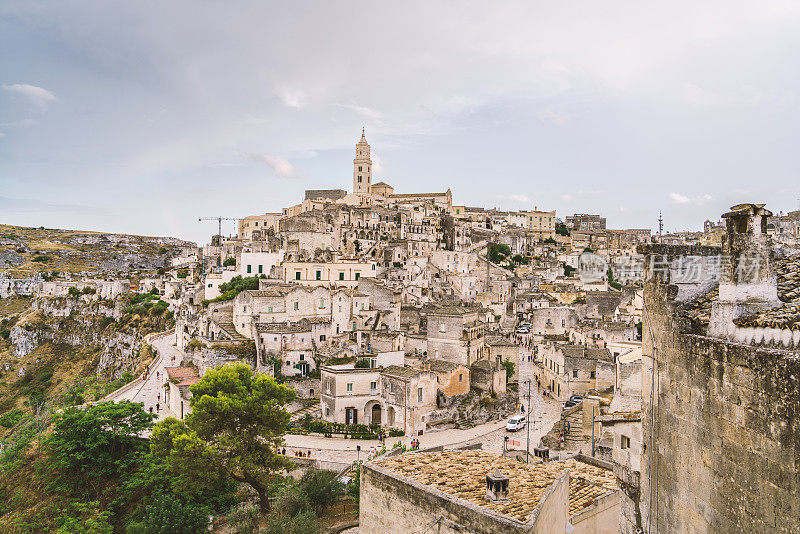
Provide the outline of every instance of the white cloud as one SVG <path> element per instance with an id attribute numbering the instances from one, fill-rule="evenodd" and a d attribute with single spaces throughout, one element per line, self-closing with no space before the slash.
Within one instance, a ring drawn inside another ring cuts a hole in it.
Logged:
<path id="1" fill-rule="evenodd" d="M 1 132 L 0 133 L 0 138 L 5 137 L 6 135 L 5 133 Z"/>
<path id="2" fill-rule="evenodd" d="M 370 156 L 372 161 L 373 167 L 373 177 L 379 177 L 376 175 L 382 174 L 385 169 L 382 158 L 373 152 L 371 152 Z"/>
<path id="3" fill-rule="evenodd" d="M 294 89 L 286 88 L 279 90 L 278 95 L 285 106 L 298 109 L 306 107 L 306 96 L 302 91 Z"/>
<path id="4" fill-rule="evenodd" d="M 494 198 L 500 200 L 509 200 L 520 203 L 529 203 L 532 201 L 528 197 L 522 194 L 514 194 L 510 195 L 495 195 Z"/>
<path id="5" fill-rule="evenodd" d="M 4 90 L 16 96 L 22 97 L 35 105 L 44 111 L 50 102 L 57 100 L 56 96 L 51 92 L 43 88 L 37 86 L 26 84 L 5 84 L 0 87 Z"/>
<path id="6" fill-rule="evenodd" d="M 563 127 L 567 125 L 569 121 L 569 117 L 563 113 L 557 112 L 549 108 L 543 112 L 539 114 L 539 118 L 544 122 L 550 122 L 556 125 L 556 126 Z"/>
<path id="7" fill-rule="evenodd" d="M 359 114 L 372 119 L 378 120 L 382 117 L 381 113 L 377 111 L 367 107 L 353 104 L 336 104 L 337 106 L 352 110 Z"/>
<path id="8" fill-rule="evenodd" d="M 569 201 L 573 199 L 573 196 L 569 194 L 565 194 L 560 198 L 565 201 Z"/>
<path id="9" fill-rule="evenodd" d="M 272 168 L 273 172 L 279 177 L 290 178 L 295 176 L 295 170 L 292 164 L 286 159 L 280 156 L 270 155 L 250 154 L 249 157 L 252 161 L 263 163 L 265 163 Z"/>
<path id="10" fill-rule="evenodd" d="M 713 199 L 712 195 L 706 194 L 700 195 L 695 197 L 691 197 L 677 193 L 670 193 L 669 197 L 672 202 L 676 204 L 692 204 L 701 205 Z"/>

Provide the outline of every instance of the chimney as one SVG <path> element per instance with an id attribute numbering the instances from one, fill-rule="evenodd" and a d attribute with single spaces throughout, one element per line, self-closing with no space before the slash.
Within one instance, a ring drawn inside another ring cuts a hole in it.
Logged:
<path id="1" fill-rule="evenodd" d="M 503 502 L 508 501 L 509 478 L 501 473 L 497 469 L 492 473 L 486 475 L 486 499 L 493 502 Z"/>
<path id="2" fill-rule="evenodd" d="M 719 291 L 719 300 L 713 303 L 708 334 L 717 337 L 732 338 L 735 327 L 732 321 L 739 317 L 752 314 L 781 305 L 777 292 L 777 281 L 773 263 L 771 238 L 766 233 L 768 217 L 772 216 L 771 212 L 764 208 L 764 204 L 748 204 L 736 205 L 727 213 L 722 216 L 725 221 L 726 233 L 723 239 L 723 252 L 720 264 Z"/>

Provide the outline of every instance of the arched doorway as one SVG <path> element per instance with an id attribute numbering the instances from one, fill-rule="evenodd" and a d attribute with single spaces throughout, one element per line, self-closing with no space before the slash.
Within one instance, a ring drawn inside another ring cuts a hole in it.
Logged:
<path id="1" fill-rule="evenodd" d="M 371 424 L 381 424 L 382 420 L 381 419 L 382 414 L 382 410 L 380 405 L 376 403 L 372 406 L 371 411 Z"/>
<path id="2" fill-rule="evenodd" d="M 390 428 L 395 426 L 395 408 L 390 406 L 387 411 L 387 424 Z"/>

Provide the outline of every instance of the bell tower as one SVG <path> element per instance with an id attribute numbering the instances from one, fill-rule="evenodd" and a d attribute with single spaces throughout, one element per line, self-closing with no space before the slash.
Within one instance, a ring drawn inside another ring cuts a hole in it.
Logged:
<path id="1" fill-rule="evenodd" d="M 372 163 L 370 157 L 370 146 L 366 140 L 363 127 L 362 129 L 362 135 L 356 146 L 356 156 L 354 160 L 353 189 L 353 193 L 360 194 L 369 194 L 371 185 L 371 171 Z"/>

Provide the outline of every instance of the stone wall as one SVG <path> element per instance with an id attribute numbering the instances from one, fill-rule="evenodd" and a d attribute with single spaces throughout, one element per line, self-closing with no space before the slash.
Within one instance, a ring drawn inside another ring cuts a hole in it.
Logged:
<path id="1" fill-rule="evenodd" d="M 361 477 L 359 527 L 361 531 L 371 533 L 409 533 L 426 531 L 441 534 L 463 534 L 468 531 L 477 534 L 493 534 L 500 532 L 507 534 L 550 534 L 563 531 L 568 517 L 569 475 L 566 471 L 546 490 L 536 510 L 534 520 L 524 524 L 462 499 L 389 472 L 374 463 L 366 463 L 362 468 Z"/>
<path id="2" fill-rule="evenodd" d="M 632 502 L 623 503 L 624 521 L 620 531 L 633 533 L 639 525 L 647 532 L 699 532 L 718 533 L 743 532 L 800 533 L 800 384 L 800 359 L 796 352 L 755 347 L 687 333 L 688 325 L 682 321 L 676 287 L 664 284 L 657 275 L 645 285 L 645 316 L 642 373 L 643 423 L 642 470 L 640 480 L 640 505 L 641 525 L 632 524 L 630 520 L 638 515 Z M 635 497 L 635 487 L 626 492 Z"/>

